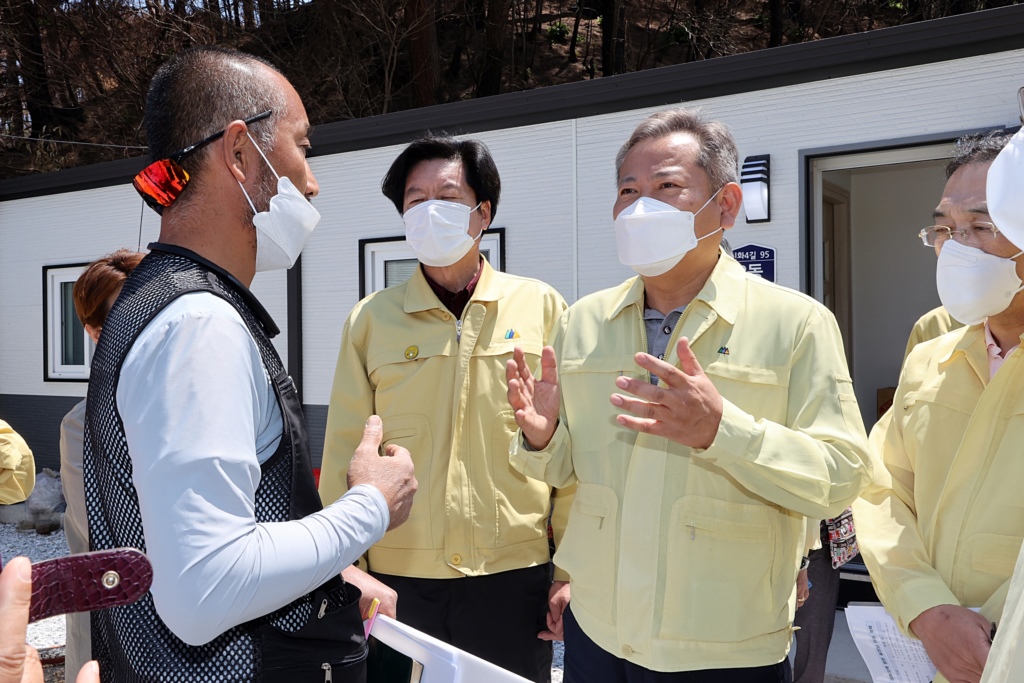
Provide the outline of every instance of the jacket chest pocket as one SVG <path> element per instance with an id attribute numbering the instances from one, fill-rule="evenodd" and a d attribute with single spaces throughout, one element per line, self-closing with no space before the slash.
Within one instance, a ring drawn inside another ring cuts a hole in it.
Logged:
<path id="1" fill-rule="evenodd" d="M 660 632 L 661 638 L 721 642 L 737 642 L 776 631 L 785 626 L 787 611 L 782 609 L 795 585 L 776 586 L 773 576 L 777 561 L 776 554 L 775 511 L 766 506 L 735 503 L 698 496 L 688 496 L 676 502 L 672 508 L 667 546 L 663 619 Z"/>
<path id="2" fill-rule="evenodd" d="M 581 479 L 586 479 L 586 456 L 591 455 L 602 458 L 608 453 L 608 434 L 614 434 L 615 438 L 633 444 L 637 433 L 617 424 L 615 417 L 620 411 L 609 402 L 610 394 L 620 391 L 615 385 L 615 377 L 624 376 L 643 381 L 650 381 L 647 373 L 634 363 L 632 354 L 606 357 L 568 358 L 561 361 L 559 367 L 561 390 L 567 418 L 572 435 L 574 462 L 585 470 Z M 573 429 L 574 424 L 585 424 L 585 429 Z"/>
<path id="3" fill-rule="evenodd" d="M 904 441 L 907 445 L 909 454 L 916 457 L 917 452 L 927 457 L 928 461 L 921 464 L 936 467 L 948 467 L 955 455 L 959 440 L 966 431 L 973 411 L 980 393 L 957 391 L 953 388 L 923 387 L 915 391 L 905 393 L 901 405 L 894 405 L 894 419 L 901 419 L 903 423 Z M 949 440 L 952 434 L 957 435 L 954 444 Z"/>
<path id="4" fill-rule="evenodd" d="M 721 395 L 742 409 L 758 417 L 782 424 L 787 423 L 789 367 L 758 367 L 734 364 L 726 361 L 718 360 L 709 364 L 704 370 Z"/>
<path id="5" fill-rule="evenodd" d="M 389 392 L 429 391 L 426 395 L 433 396 L 441 389 L 436 380 L 446 372 L 448 360 L 458 353 L 452 341 L 444 340 L 418 343 L 413 339 L 406 341 L 385 345 L 367 357 L 367 373 L 374 391 L 378 393 L 378 399 Z"/>

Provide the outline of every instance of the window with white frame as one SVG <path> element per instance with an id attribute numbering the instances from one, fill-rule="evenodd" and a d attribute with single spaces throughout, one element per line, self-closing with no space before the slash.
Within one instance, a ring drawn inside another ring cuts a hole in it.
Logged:
<path id="1" fill-rule="evenodd" d="M 88 264 L 79 264 L 43 267 L 44 350 L 45 354 L 44 381 L 86 381 L 89 377 L 89 371 L 94 346 L 77 316 L 72 293 L 74 284 Z"/>
<path id="2" fill-rule="evenodd" d="M 360 258 L 360 298 L 385 288 L 407 281 L 418 266 L 418 261 L 403 236 L 359 240 Z M 505 228 L 490 228 L 483 233 L 480 242 L 480 252 L 496 270 L 504 271 L 504 250 Z"/>

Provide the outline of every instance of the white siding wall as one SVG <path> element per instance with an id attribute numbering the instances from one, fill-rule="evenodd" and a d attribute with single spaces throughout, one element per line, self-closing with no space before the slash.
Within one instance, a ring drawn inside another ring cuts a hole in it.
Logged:
<path id="1" fill-rule="evenodd" d="M 149 209 L 142 211 L 142 202 L 130 184 L 10 201 L 0 202 L 0 394 L 85 396 L 85 382 L 48 382 L 43 379 L 42 267 L 91 261 L 119 248 L 136 249 L 140 241 L 140 214 L 142 218 L 141 246 L 157 240 L 160 219 Z M 286 296 L 284 271 L 257 275 L 252 288 L 282 329 L 282 333 L 275 341 L 280 352 L 286 359 Z"/>
<path id="2" fill-rule="evenodd" d="M 800 285 L 799 222 L 803 207 L 799 206 L 799 151 L 842 145 L 876 143 L 922 135 L 1019 124 L 1016 92 L 1024 83 L 1024 49 L 1005 53 L 684 103 L 688 106 L 702 106 L 709 115 L 730 125 L 742 157 L 761 154 L 771 154 L 771 223 L 748 225 L 742 219 L 726 236 L 734 248 L 752 240 L 777 248 L 777 282 L 795 288 Z M 577 146 L 580 264 L 579 295 L 606 287 L 631 274 L 617 262 L 612 227 L 614 154 L 640 120 L 660 107 L 580 119 L 577 123 Z"/>
<path id="3" fill-rule="evenodd" d="M 887 140 L 1015 124 L 1017 119 L 1016 91 L 1024 82 L 1024 50 L 685 103 L 704 107 L 709 115 L 731 125 L 742 157 L 771 154 L 772 222 L 748 226 L 742 218 L 726 236 L 734 247 L 753 241 L 777 248 L 777 282 L 796 288 L 800 280 L 799 244 L 800 234 L 799 152 L 804 150 L 843 145 L 883 145 Z M 651 108 L 473 135 L 490 144 L 503 181 L 503 197 L 496 224 L 508 227 L 507 270 L 547 280 L 570 300 L 619 282 L 633 274 L 617 262 L 611 212 L 615 192 L 614 156 L 640 119 L 659 108 Z M 304 259 L 304 323 L 305 403 L 327 404 L 344 317 L 358 298 L 358 239 L 402 233 L 402 225 L 392 206 L 380 194 L 379 181 L 402 146 L 316 158 L 313 163 L 323 190 L 317 204 L 329 224 L 334 216 L 349 216 L 341 229 L 317 231 Z M 575 194 L 576 221 L 574 225 L 572 199 Z"/>
<path id="4" fill-rule="evenodd" d="M 731 125 L 742 156 L 771 154 L 772 222 L 747 226 L 742 219 L 726 236 L 734 247 L 753 241 L 777 248 L 777 282 L 794 288 L 800 285 L 799 151 L 842 145 L 882 146 L 889 140 L 1017 123 L 1016 89 L 1024 84 L 1024 49 L 1005 53 L 685 103 L 704 106 L 709 115 Z M 558 288 L 569 301 L 620 281 L 632 274 L 617 262 L 610 213 L 615 191 L 613 168 L 614 155 L 636 124 L 654 108 L 476 134 L 491 147 L 503 180 L 503 198 L 494 225 L 507 227 L 507 267 L 510 272 L 541 278 Z M 78 385 L 42 384 L 41 265 L 87 259 L 137 241 L 139 203 L 129 186 L 0 204 L 0 392 L 70 394 L 80 392 Z M 322 191 L 315 203 L 324 217 L 303 256 L 304 402 L 327 404 L 343 320 L 359 296 L 357 240 L 402 234 L 401 219 L 380 192 L 380 180 L 402 145 L 315 158 L 312 163 Z M 259 275 L 254 289 L 284 329 L 284 274 Z M 156 229 L 147 227 L 142 244 L 153 238 Z"/>

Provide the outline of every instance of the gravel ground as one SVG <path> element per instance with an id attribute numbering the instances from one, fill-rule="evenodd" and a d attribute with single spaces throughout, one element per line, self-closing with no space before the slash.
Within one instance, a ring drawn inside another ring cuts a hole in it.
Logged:
<path id="1" fill-rule="evenodd" d="M 16 556 L 27 556 L 33 563 L 69 554 L 63 529 L 46 536 L 42 536 L 34 532 L 19 532 L 14 525 L 0 524 L 0 555 L 5 563 Z M 61 615 L 28 625 L 28 643 L 39 649 L 65 645 L 65 618 Z"/>
<path id="2" fill-rule="evenodd" d="M 41 536 L 34 532 L 18 532 L 14 525 L 0 524 L 0 555 L 4 563 L 17 556 L 26 556 L 34 562 L 64 556 L 68 552 L 63 529 L 47 536 Z M 65 645 L 65 621 L 63 616 L 57 616 L 29 625 L 28 631 L 28 643 L 39 649 L 51 648 Z M 555 642 L 551 683 L 561 683 L 564 652 L 562 643 Z M 62 664 L 59 679 L 52 679 L 63 681 Z M 48 670 L 47 680 L 51 680 Z"/>

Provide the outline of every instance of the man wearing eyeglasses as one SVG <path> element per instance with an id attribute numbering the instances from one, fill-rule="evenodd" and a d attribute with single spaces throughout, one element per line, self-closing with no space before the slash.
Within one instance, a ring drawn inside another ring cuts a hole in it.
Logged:
<path id="1" fill-rule="evenodd" d="M 299 95 L 279 71 L 251 56 L 212 47 L 180 52 L 156 72 L 148 94 L 144 120 L 153 163 L 136 178 L 135 188 L 161 216 L 160 237 L 125 283 L 106 320 L 92 364 L 85 428 L 84 477 L 91 549 L 132 546 L 144 549 L 153 565 L 152 591 L 135 604 L 92 613 L 92 643 L 104 681 L 292 681 L 315 675 L 338 681 L 364 681 L 366 649 L 361 620 L 360 590 L 339 577 L 367 548 L 408 516 L 416 484 L 407 450 L 390 445 L 378 458 L 383 426 L 375 415 L 369 418 L 349 469 L 347 496 L 323 509 L 313 481 L 304 422 L 296 390 L 270 340 L 279 329 L 248 289 L 257 272 L 291 267 L 320 216 L 309 201 L 319 190 L 306 159 L 310 127 Z"/>
<path id="2" fill-rule="evenodd" d="M 938 254 L 937 288 L 944 307 L 967 326 L 918 345 L 907 356 L 892 408 L 872 430 L 875 481 L 854 506 L 862 551 L 879 597 L 904 631 L 921 640 L 938 671 L 937 682 L 979 681 L 1006 598 L 1009 582 L 1024 534 L 1024 457 L 1024 358 L 1017 349 L 1024 333 L 1024 296 L 1019 295 L 1024 277 L 1024 210 L 1019 201 L 1024 174 L 1010 167 L 1022 154 L 1023 141 L 1000 132 L 962 137 L 947 168 L 947 182 L 934 216 L 936 224 L 921 231 L 920 238 Z"/>

